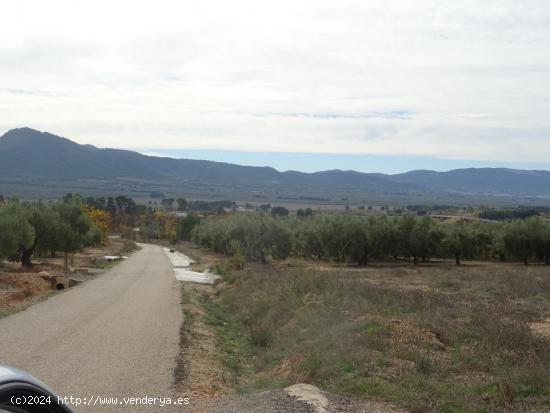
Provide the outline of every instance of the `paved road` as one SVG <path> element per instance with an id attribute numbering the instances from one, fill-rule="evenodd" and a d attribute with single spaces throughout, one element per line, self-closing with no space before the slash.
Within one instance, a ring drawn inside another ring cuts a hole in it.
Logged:
<path id="1" fill-rule="evenodd" d="M 98 278 L 31 307 L 24 311 L 0 320 L 0 364 L 7 364 L 27 371 L 46 383 L 61 395 L 81 397 L 99 396 L 106 397 L 162 397 L 173 396 L 173 373 L 179 348 L 179 328 L 181 323 L 180 290 L 169 261 L 159 246 L 144 245 L 143 249 Z M 111 412 L 130 411 L 167 412 L 173 409 L 149 406 L 142 409 L 135 407 L 98 407 L 80 406 L 76 412 Z"/>

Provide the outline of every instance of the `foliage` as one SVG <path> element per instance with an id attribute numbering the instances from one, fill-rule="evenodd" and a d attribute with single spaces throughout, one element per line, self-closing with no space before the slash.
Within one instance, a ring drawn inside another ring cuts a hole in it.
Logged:
<path id="1" fill-rule="evenodd" d="M 265 262 L 268 257 L 276 259 L 284 259 L 290 255 L 292 238 L 290 229 L 284 219 L 275 219 L 265 214 L 254 215 L 250 214 L 242 215 L 237 214 L 225 217 L 210 218 L 194 229 L 192 233 L 192 239 L 196 243 L 226 254 L 231 255 L 233 241 L 238 241 L 243 253 L 249 260 Z"/>
<path id="2" fill-rule="evenodd" d="M 88 245 L 101 242 L 101 231 L 87 215 L 79 197 L 69 194 L 59 203 L 30 202 L 22 203 L 16 200 L 10 200 L 8 204 L 0 207 L 0 258 L 9 257 L 14 261 L 19 261 L 24 266 L 32 266 L 32 255 L 49 253 L 54 257 L 57 250 L 65 252 L 65 262 L 67 266 L 67 255 L 83 248 Z"/>
<path id="3" fill-rule="evenodd" d="M 29 221 L 30 215 L 23 205 L 16 201 L 6 206 L 0 208 L 0 259 L 15 255 L 19 251 L 23 248 L 27 248 L 31 247 L 34 241 L 34 230 Z"/>
<path id="4" fill-rule="evenodd" d="M 176 240 L 191 241 L 191 235 L 192 231 L 195 226 L 199 225 L 200 219 L 196 213 L 189 213 L 186 217 L 178 221 L 176 225 Z"/>
<path id="5" fill-rule="evenodd" d="M 141 216 L 145 215 L 148 211 L 152 212 L 152 208 L 148 210 L 144 205 L 137 205 L 133 199 L 123 196 L 118 196 L 116 197 L 96 197 L 98 198 L 88 197 L 83 200 L 83 202 L 86 206 L 109 214 L 110 220 L 109 231 L 113 230 L 115 231 L 124 232 L 128 228 L 135 227 L 138 223 Z"/>
<path id="6" fill-rule="evenodd" d="M 258 213 L 245 215 L 235 214 L 222 219 L 210 217 L 193 230 L 192 240 L 198 244 L 232 256 L 229 246 L 232 239 L 239 242 L 248 261 L 264 261 L 269 256 L 276 258 L 292 255 L 339 263 L 357 263 L 364 266 L 372 260 L 411 260 L 415 263 L 429 261 L 433 258 L 453 258 L 458 266 L 466 259 L 510 259 L 517 258 L 525 262 L 532 258 L 550 263 L 550 223 L 536 217 L 525 220 L 516 220 L 509 223 L 460 222 L 447 222 L 439 223 L 430 217 L 408 214 L 398 217 L 388 217 L 384 215 L 340 214 L 319 214 L 305 219 L 305 215 L 281 217 L 272 214 Z"/>
<path id="7" fill-rule="evenodd" d="M 271 214 L 274 216 L 281 216 L 281 217 L 290 215 L 289 214 L 289 210 L 287 208 L 280 206 L 276 206 L 278 207 L 273 207 L 271 210 Z"/>
<path id="8" fill-rule="evenodd" d="M 65 267 L 68 267 L 68 254 L 76 252 L 85 247 L 89 241 L 88 236 L 93 224 L 85 214 L 81 203 L 77 200 L 54 205 L 54 209 L 59 213 L 60 223 L 58 230 L 58 240 L 60 250 L 64 252 L 65 260 Z"/>
<path id="9" fill-rule="evenodd" d="M 105 244 L 110 233 L 112 224 L 112 218 L 110 213 L 104 210 L 98 209 L 88 205 L 84 205 L 83 209 L 85 214 L 100 232 L 101 236 L 100 243 Z"/>
<path id="10" fill-rule="evenodd" d="M 543 210 L 535 208 L 526 208 L 504 209 L 486 209 L 479 213 L 479 217 L 483 219 L 503 221 L 510 220 L 521 219 L 525 219 L 536 216 L 542 211 L 548 212 L 548 210 Z"/>

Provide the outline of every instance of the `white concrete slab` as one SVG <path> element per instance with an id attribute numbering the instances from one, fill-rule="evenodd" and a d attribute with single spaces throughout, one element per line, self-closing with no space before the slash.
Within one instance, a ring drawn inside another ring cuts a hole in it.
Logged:
<path id="1" fill-rule="evenodd" d="M 166 255 L 167 255 L 171 262 L 174 267 L 188 267 L 194 262 L 192 259 L 185 255 L 181 253 L 176 251 L 171 253 L 169 248 L 164 248 L 164 251 Z"/>
<path id="2" fill-rule="evenodd" d="M 207 271 L 202 273 L 191 271 L 190 265 L 195 262 L 184 254 L 177 252 L 170 252 L 170 249 L 164 247 L 164 251 L 166 255 L 171 261 L 176 279 L 183 282 L 191 282 L 211 285 L 221 278 L 219 275 L 212 274 Z"/>
<path id="3" fill-rule="evenodd" d="M 174 268 L 174 272 L 176 277 L 179 281 L 190 282 L 212 285 L 218 280 L 222 278 L 218 276 L 205 271 L 204 273 L 194 272 L 188 269 L 182 268 Z"/>

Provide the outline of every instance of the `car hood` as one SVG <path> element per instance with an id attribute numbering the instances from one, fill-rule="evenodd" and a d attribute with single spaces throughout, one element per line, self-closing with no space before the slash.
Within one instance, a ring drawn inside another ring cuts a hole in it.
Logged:
<path id="1" fill-rule="evenodd" d="M 49 387 L 29 374 L 25 372 L 15 368 L 7 366 L 0 365 L 0 385 L 9 383 L 18 382 L 26 383 L 34 385 L 42 388 L 48 391 L 53 394 L 55 394 Z"/>

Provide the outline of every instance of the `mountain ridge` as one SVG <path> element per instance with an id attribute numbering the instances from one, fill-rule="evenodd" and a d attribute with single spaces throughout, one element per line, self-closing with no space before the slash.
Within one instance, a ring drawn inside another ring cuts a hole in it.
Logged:
<path id="1" fill-rule="evenodd" d="M 437 193 L 486 194 L 513 196 L 550 196 L 550 172 L 542 170 L 521 170 L 505 168 L 466 168 L 440 172 L 428 170 L 415 170 L 399 174 L 366 173 L 350 170 L 345 171 L 337 169 L 310 173 L 295 171 L 279 171 L 271 167 L 246 166 L 205 160 L 181 159 L 144 155 L 131 150 L 100 148 L 90 145 L 82 145 L 63 137 L 29 128 L 11 129 L 0 137 L 0 176 L 8 178 L 57 179 L 73 180 L 84 179 L 138 179 L 151 182 L 163 182 L 225 185 L 238 187 L 271 188 L 278 187 L 305 188 L 321 190 L 345 190 L 369 193 L 391 193 L 396 194 L 421 193 L 432 194 Z"/>

